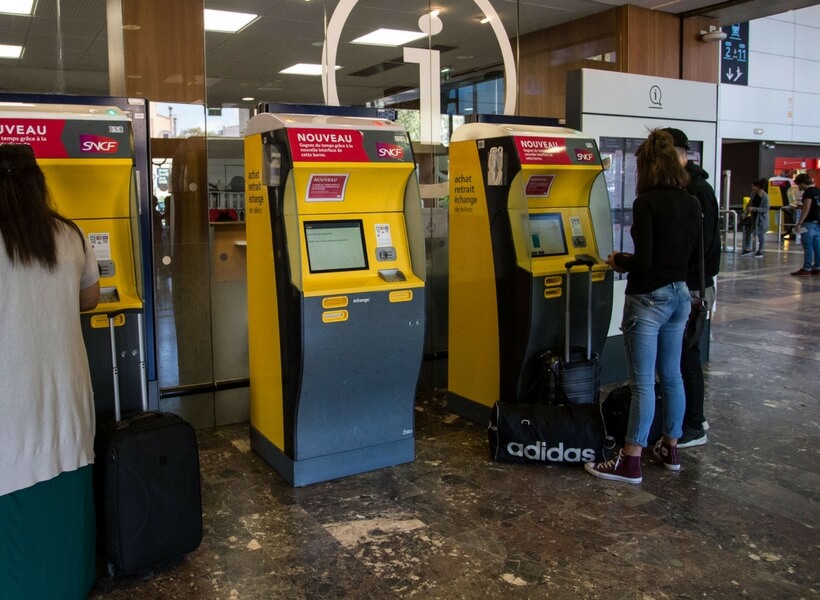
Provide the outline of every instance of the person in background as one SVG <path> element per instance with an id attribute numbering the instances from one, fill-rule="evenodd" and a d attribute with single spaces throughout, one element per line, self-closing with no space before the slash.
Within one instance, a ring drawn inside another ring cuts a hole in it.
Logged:
<path id="1" fill-rule="evenodd" d="M 55 212 L 51 205 L 44 176 L 29 145 L 0 144 L 0 328 L 0 572 L 0 597 L 25 599 L 86 599 L 96 577 L 95 552 L 95 516 L 92 487 L 92 472 L 95 417 L 89 366 L 81 330 L 80 312 L 94 308 L 99 300 L 99 273 L 93 250 L 75 224 Z"/>
<path id="2" fill-rule="evenodd" d="M 628 272 L 622 324 L 626 362 L 630 380 L 631 400 L 625 445 L 618 455 L 604 462 L 584 464 L 586 471 L 596 477 L 635 484 L 642 482 L 641 453 L 647 443 L 655 408 L 655 375 L 659 376 L 663 405 L 662 437 L 653 450 L 667 470 L 677 471 L 681 468 L 676 445 L 682 433 L 685 400 L 680 364 L 684 328 L 690 311 L 691 302 L 686 280 L 693 252 L 699 257 L 701 226 L 701 211 L 697 200 L 685 190 L 689 178 L 675 151 L 672 135 L 656 128 L 637 150 L 637 197 L 633 205 L 634 220 L 631 230 L 635 250 L 634 254 L 612 253 L 606 263 L 617 272 Z"/>
<path id="3" fill-rule="evenodd" d="M 704 295 L 710 311 L 714 305 L 716 297 L 715 288 L 715 278 L 720 270 L 721 248 L 719 224 L 719 204 L 713 189 L 707 180 L 709 175 L 703 168 L 687 158 L 689 147 L 688 138 L 682 130 L 667 127 L 664 131 L 672 136 L 679 161 L 685 168 L 690 179 L 686 190 L 698 199 L 702 213 L 704 260 Z M 678 441 L 678 449 L 701 445 L 707 443 L 706 431 L 708 426 L 704 411 L 705 387 L 700 345 L 699 341 L 690 347 L 683 347 L 680 364 L 685 394 L 685 411 L 683 425 L 683 434 Z M 686 282 L 692 296 L 696 298 L 700 296 L 700 255 L 698 250 L 689 266 Z"/>
<path id="4" fill-rule="evenodd" d="M 802 202 L 799 219 L 795 226 L 795 232 L 800 233 L 804 254 L 804 259 L 802 267 L 796 271 L 790 274 L 794 276 L 815 276 L 820 275 L 820 189 L 814 186 L 814 181 L 808 173 L 801 173 L 796 176 L 795 181 L 802 193 Z"/>
<path id="5" fill-rule="evenodd" d="M 744 212 L 744 218 L 748 218 L 748 225 L 744 227 L 743 238 L 743 251 L 740 256 L 748 256 L 752 254 L 754 246 L 754 235 L 758 239 L 757 249 L 754 253 L 755 258 L 762 258 L 766 232 L 769 225 L 768 211 L 770 202 L 766 189 L 768 185 L 767 179 L 762 178 L 751 183 L 751 198 Z"/>

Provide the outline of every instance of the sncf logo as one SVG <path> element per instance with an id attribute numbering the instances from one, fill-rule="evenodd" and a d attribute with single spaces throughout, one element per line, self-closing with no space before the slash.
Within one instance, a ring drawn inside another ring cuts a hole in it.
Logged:
<path id="1" fill-rule="evenodd" d="M 96 135 L 86 134 L 80 134 L 80 149 L 82 152 L 105 153 L 117 153 L 119 143 L 117 140 L 110 138 Z"/>
<path id="2" fill-rule="evenodd" d="M 595 157 L 594 152 L 590 151 L 586 151 L 581 149 L 576 148 L 575 150 L 576 160 L 580 162 L 593 162 Z"/>
<path id="3" fill-rule="evenodd" d="M 404 159 L 404 150 L 402 146 L 381 142 L 377 142 L 376 146 L 378 158 Z"/>

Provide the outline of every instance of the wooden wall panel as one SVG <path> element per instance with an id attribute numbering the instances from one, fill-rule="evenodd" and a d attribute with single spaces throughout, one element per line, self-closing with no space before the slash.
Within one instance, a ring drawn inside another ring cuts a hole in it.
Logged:
<path id="1" fill-rule="evenodd" d="M 680 41 L 681 35 L 679 18 L 673 14 L 626 5 L 618 9 L 626 12 L 626 34 L 627 46 L 625 72 L 633 74 L 667 77 L 676 79 L 680 78 Z"/>
<path id="2" fill-rule="evenodd" d="M 520 115 L 565 118 L 566 72 L 582 68 L 595 68 L 614 71 L 621 70 L 616 29 L 616 12 L 611 10 L 594 16 L 522 36 L 519 41 L 519 93 L 518 112 Z"/>
<path id="3" fill-rule="evenodd" d="M 204 0 L 122 0 L 126 84 L 127 95 L 171 102 L 205 104 L 204 17 Z"/>
<path id="4" fill-rule="evenodd" d="M 682 47 L 682 69 L 681 78 L 685 80 L 698 81 L 709 83 L 719 83 L 719 71 L 721 43 L 701 41 L 700 31 L 708 31 L 710 26 L 716 27 L 720 24 L 717 20 L 703 17 L 693 17 L 683 21 L 683 31 L 681 43 Z"/>

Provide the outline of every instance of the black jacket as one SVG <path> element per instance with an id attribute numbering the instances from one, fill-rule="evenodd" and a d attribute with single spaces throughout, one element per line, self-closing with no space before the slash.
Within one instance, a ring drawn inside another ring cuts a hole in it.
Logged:
<path id="1" fill-rule="evenodd" d="M 628 272 L 625 294 L 639 294 L 648 293 L 673 282 L 684 281 L 687 277 L 692 257 L 698 257 L 697 243 L 700 235 L 700 207 L 694 197 L 683 189 L 667 188 L 652 189 L 638 196 L 633 204 L 633 221 L 631 232 L 635 249 L 634 254 L 615 254 L 615 264 Z"/>
<path id="2" fill-rule="evenodd" d="M 704 276 L 706 288 L 714 285 L 714 276 L 718 275 L 721 255 L 721 244 L 719 226 L 719 205 L 712 186 L 706 181 L 710 175 L 702 168 L 691 160 L 686 164 L 686 170 L 690 177 L 690 184 L 686 187 L 687 191 L 698 199 L 703 217 L 704 262 L 705 268 Z M 700 284 L 699 250 L 690 264 L 686 282 L 690 290 L 699 290 Z"/>

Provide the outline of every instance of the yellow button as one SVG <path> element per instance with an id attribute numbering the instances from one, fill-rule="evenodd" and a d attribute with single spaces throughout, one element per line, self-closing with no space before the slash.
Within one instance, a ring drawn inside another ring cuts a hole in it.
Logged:
<path id="1" fill-rule="evenodd" d="M 324 309 L 338 308 L 342 308 L 348 306 L 348 296 L 333 296 L 331 297 L 326 297 L 322 299 L 322 305 Z"/>
<path id="2" fill-rule="evenodd" d="M 401 290 L 399 291 L 394 291 L 390 292 L 389 297 L 389 302 L 406 302 L 412 300 L 413 296 L 412 290 Z"/>
<path id="3" fill-rule="evenodd" d="M 348 310 L 337 310 L 335 311 L 325 311 L 322 316 L 323 322 L 328 323 L 346 321 L 348 318 Z"/>

